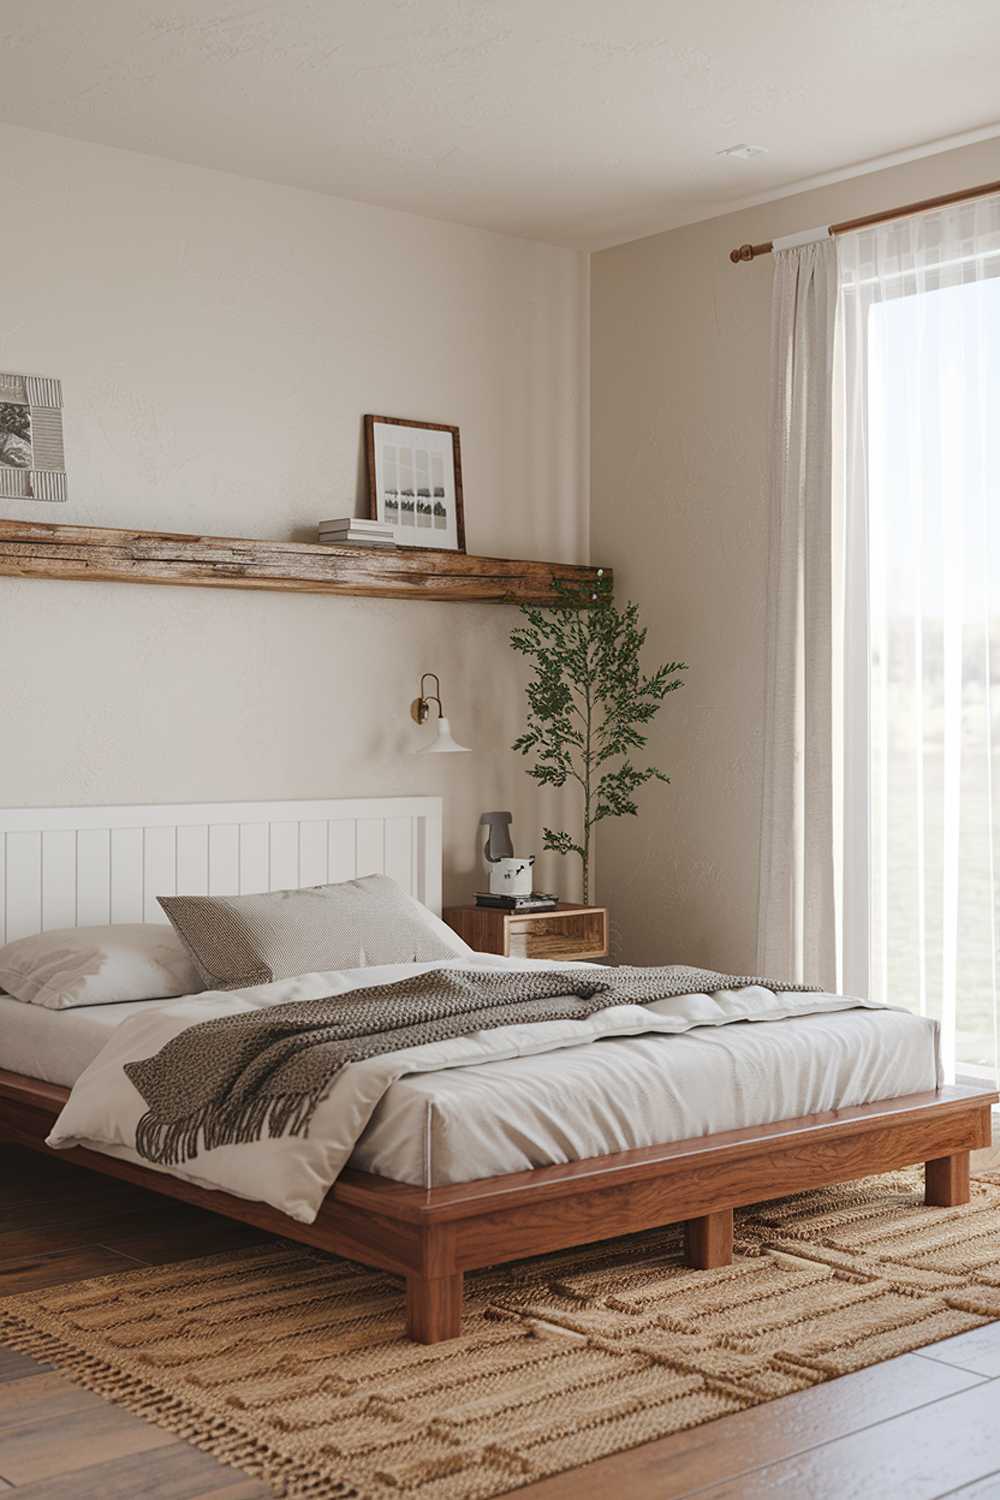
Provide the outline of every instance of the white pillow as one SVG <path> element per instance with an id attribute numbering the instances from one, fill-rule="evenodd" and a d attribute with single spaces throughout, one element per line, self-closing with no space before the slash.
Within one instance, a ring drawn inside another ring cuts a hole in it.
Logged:
<path id="1" fill-rule="evenodd" d="M 167 924 L 130 924 L 55 930 L 15 940 L 0 949 L 0 988 L 24 1003 L 59 1009 L 187 995 L 202 990 L 201 980 L 182 943 Z"/>

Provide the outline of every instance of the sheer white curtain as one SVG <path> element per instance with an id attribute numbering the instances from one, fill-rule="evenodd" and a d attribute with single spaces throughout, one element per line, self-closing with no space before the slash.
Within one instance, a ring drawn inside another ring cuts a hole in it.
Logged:
<path id="1" fill-rule="evenodd" d="M 843 236 L 838 241 L 840 273 L 834 496 L 834 597 L 841 588 L 845 623 L 843 673 L 835 694 L 844 747 L 842 886 L 844 985 L 941 1020 L 945 1067 L 951 1075 L 994 1073 L 997 1064 L 1000 804 L 1000 197 L 969 202 Z"/>
<path id="2" fill-rule="evenodd" d="M 775 252 L 772 313 L 770 452 L 770 557 L 768 586 L 769 640 L 757 951 L 758 972 L 835 986 L 838 977 L 833 826 L 837 811 L 833 685 L 835 666 L 832 589 L 834 528 L 831 507 L 834 344 L 838 283 L 835 246 L 827 239 Z"/>

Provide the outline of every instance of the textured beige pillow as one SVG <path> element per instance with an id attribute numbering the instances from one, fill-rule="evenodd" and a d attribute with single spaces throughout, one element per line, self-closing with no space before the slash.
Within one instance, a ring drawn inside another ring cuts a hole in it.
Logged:
<path id="1" fill-rule="evenodd" d="M 18 939 L 0 949 L 0 988 L 21 1002 L 59 1009 L 186 995 L 202 990 L 201 978 L 174 932 L 165 923 L 134 924 L 54 930 Z"/>
<path id="2" fill-rule="evenodd" d="M 388 877 L 375 875 L 337 884 L 235 897 L 160 897 L 158 901 L 191 954 L 207 988 L 234 989 L 319 971 L 460 957 L 472 951 L 458 935 Z"/>

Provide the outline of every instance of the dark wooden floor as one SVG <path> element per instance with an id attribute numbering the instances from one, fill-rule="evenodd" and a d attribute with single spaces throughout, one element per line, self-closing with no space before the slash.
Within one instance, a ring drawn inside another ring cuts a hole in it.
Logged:
<path id="1" fill-rule="evenodd" d="M 520 1490 L 518 1500 L 683 1500 L 759 1500 L 779 1494 L 801 1500 L 1000 1500 L 1000 1328 L 998 1323 L 828 1384 L 651 1444 Z M 269 1488 L 222 1465 L 169 1434 L 73 1385 L 62 1374 L 0 1347 L 0 1496 L 15 1490 L 19 1500 L 265 1500 Z M 142 1265 L 162 1263 L 262 1241 L 258 1232 L 49 1159 L 0 1145 L 0 1295 Z"/>

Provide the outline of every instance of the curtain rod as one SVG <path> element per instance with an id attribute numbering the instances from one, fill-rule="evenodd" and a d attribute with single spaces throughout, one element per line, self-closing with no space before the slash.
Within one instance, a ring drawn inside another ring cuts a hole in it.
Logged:
<path id="1" fill-rule="evenodd" d="M 959 202 L 1000 192 L 1000 180 L 916 202 L 828 226 L 827 235 L 835 236 L 869 226 Z M 746 243 L 730 251 L 729 260 L 735 264 L 751 261 L 755 258 L 772 252 L 774 245 L 773 240 L 756 244 Z"/>

